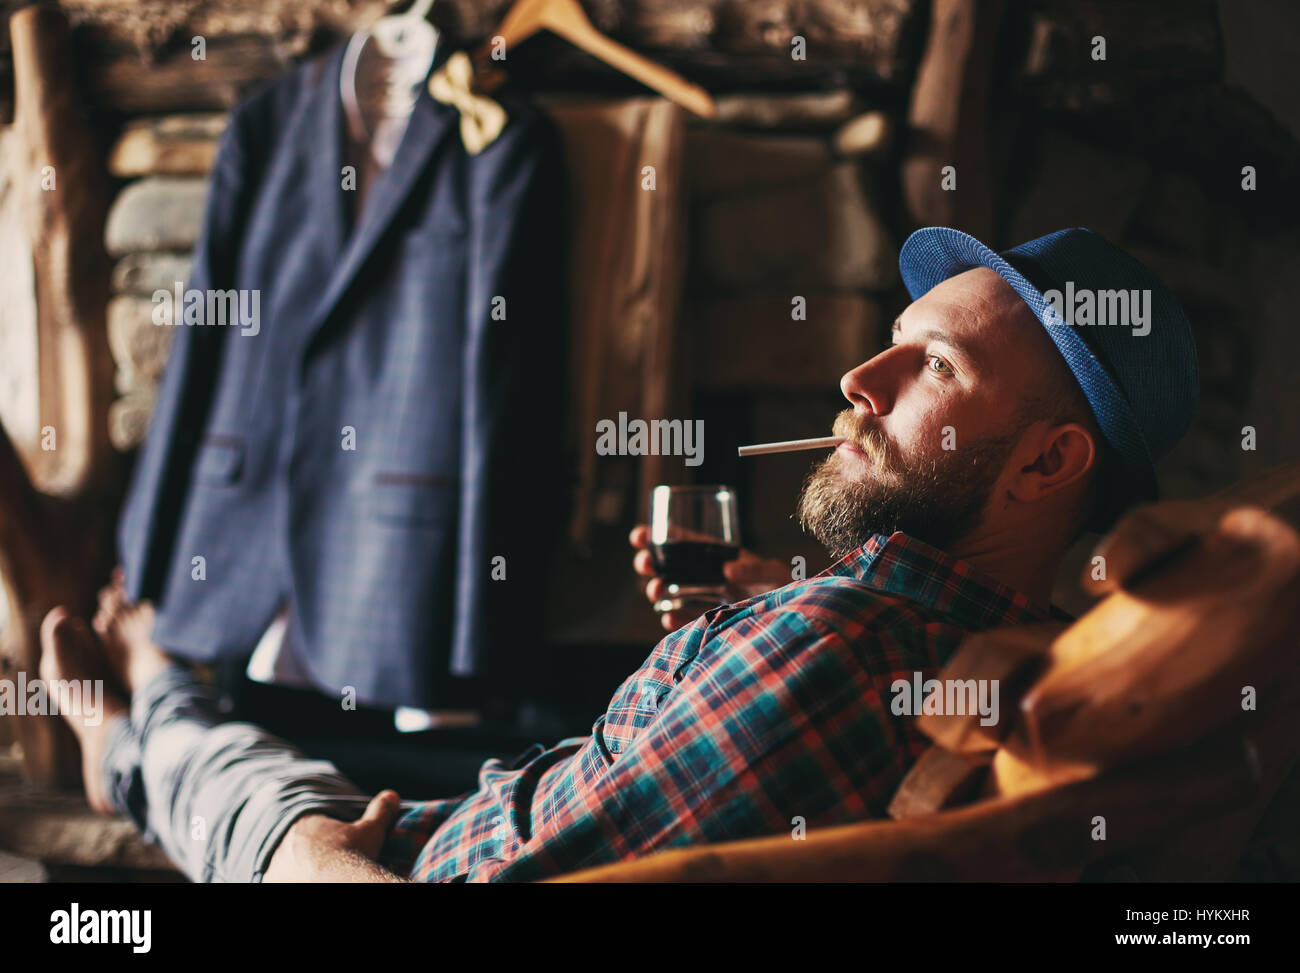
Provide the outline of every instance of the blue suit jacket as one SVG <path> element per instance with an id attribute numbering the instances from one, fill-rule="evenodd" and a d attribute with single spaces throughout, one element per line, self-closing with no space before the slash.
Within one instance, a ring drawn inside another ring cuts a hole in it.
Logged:
<path id="1" fill-rule="evenodd" d="M 436 102 L 422 89 L 392 167 L 376 180 L 358 227 L 343 194 L 344 124 L 338 91 L 342 49 L 295 69 L 236 108 L 217 156 L 190 289 L 259 289 L 261 325 L 256 336 L 231 326 L 180 326 L 120 524 L 120 547 L 130 595 L 157 602 L 156 642 L 175 654 L 205 661 L 248 655 L 283 600 L 292 602 L 294 652 L 326 693 L 353 687 L 361 703 L 431 707 L 463 704 L 476 680 L 505 681 L 521 658 L 540 649 L 546 571 L 560 516 L 564 347 L 562 173 L 557 136 L 537 108 L 503 94 L 511 119 L 500 137 L 477 157 L 463 150 L 456 111 Z"/>

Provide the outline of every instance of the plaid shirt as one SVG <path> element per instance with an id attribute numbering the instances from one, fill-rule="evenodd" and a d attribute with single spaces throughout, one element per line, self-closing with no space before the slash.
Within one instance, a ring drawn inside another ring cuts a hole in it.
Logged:
<path id="1" fill-rule="evenodd" d="M 972 566 L 899 532 L 877 536 L 821 574 L 748 600 L 711 610 L 661 640 L 644 664 L 621 685 L 588 736 L 565 739 L 549 750 L 537 744 L 511 762 L 490 759 L 480 769 L 478 791 L 417 806 L 404 814 L 390 838 L 382 860 L 419 881 L 533 880 L 665 849 L 789 832 L 799 818 L 811 829 L 882 816 L 908 769 L 928 745 L 912 718 L 892 715 L 891 684 L 897 679 L 934 676 L 967 632 L 1048 617 L 1046 610 Z"/>

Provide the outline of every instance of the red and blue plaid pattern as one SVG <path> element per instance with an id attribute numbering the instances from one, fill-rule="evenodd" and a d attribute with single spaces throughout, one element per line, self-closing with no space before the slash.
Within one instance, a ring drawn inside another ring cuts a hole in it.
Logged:
<path id="1" fill-rule="evenodd" d="M 569 738 L 549 749 L 536 745 L 512 762 L 489 760 L 480 770 L 478 791 L 421 805 L 405 813 L 390 838 L 384 859 L 419 881 L 533 880 L 675 847 L 740 839 L 881 817 L 908 769 L 928 745 L 912 718 L 892 715 L 890 686 L 895 680 L 934 676 L 967 632 L 1048 617 L 1047 611 L 973 567 L 900 532 L 878 535 L 821 574 L 748 600 L 712 610 L 661 640 L 642 667 L 622 684 L 588 736 Z"/>

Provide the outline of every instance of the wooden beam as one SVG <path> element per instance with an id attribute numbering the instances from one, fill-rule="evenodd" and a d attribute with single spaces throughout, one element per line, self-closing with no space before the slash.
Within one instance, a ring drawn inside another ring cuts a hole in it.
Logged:
<path id="1" fill-rule="evenodd" d="M 106 173 L 77 96 L 71 39 L 66 18 L 56 8 L 30 6 L 10 18 L 15 80 L 15 134 L 18 147 L 15 177 L 30 243 L 36 294 L 40 434 L 24 438 L 40 444 L 40 450 L 20 459 L 7 435 L 0 435 L 0 567 L 7 599 L 14 608 L 3 646 L 8 665 L 35 679 L 39 662 L 38 630 L 42 617 L 56 603 L 80 612 L 89 609 L 112 564 L 111 533 L 120 465 L 107 440 L 107 414 L 112 395 L 112 368 L 105 327 L 109 266 L 102 240 L 108 193 Z M 80 780 L 74 741 L 61 720 L 27 715 L 17 720 L 28 775 L 43 782 Z"/>
<path id="2" fill-rule="evenodd" d="M 908 121 L 908 142 L 901 176 L 907 216 L 914 226 L 938 225 L 958 228 L 988 241 L 994 228 L 995 197 L 990 133 L 993 122 L 991 82 L 1004 0 L 933 0 L 928 39 L 912 95 Z M 946 188 L 944 168 L 951 165 L 955 188 Z"/>
<path id="3" fill-rule="evenodd" d="M 111 369 L 105 329 L 109 263 L 101 239 L 108 202 L 107 176 L 77 93 L 71 40 L 65 17 L 55 8 L 28 7 L 12 15 L 10 26 L 15 63 L 15 132 L 18 144 L 16 180 L 31 241 L 36 291 L 41 426 L 52 431 L 40 453 L 28 459 L 38 490 L 68 497 L 91 487 L 94 475 L 102 474 L 110 451 L 103 430 L 111 393 Z"/>

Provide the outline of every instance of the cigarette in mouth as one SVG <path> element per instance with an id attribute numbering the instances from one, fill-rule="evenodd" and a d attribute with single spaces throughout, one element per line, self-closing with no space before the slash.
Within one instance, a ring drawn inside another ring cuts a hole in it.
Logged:
<path id="1" fill-rule="evenodd" d="M 824 448 L 832 448 L 845 441 L 844 437 L 832 436 L 826 437 L 759 444 L 738 447 L 738 455 L 742 457 L 774 453 L 779 453 Z"/>

